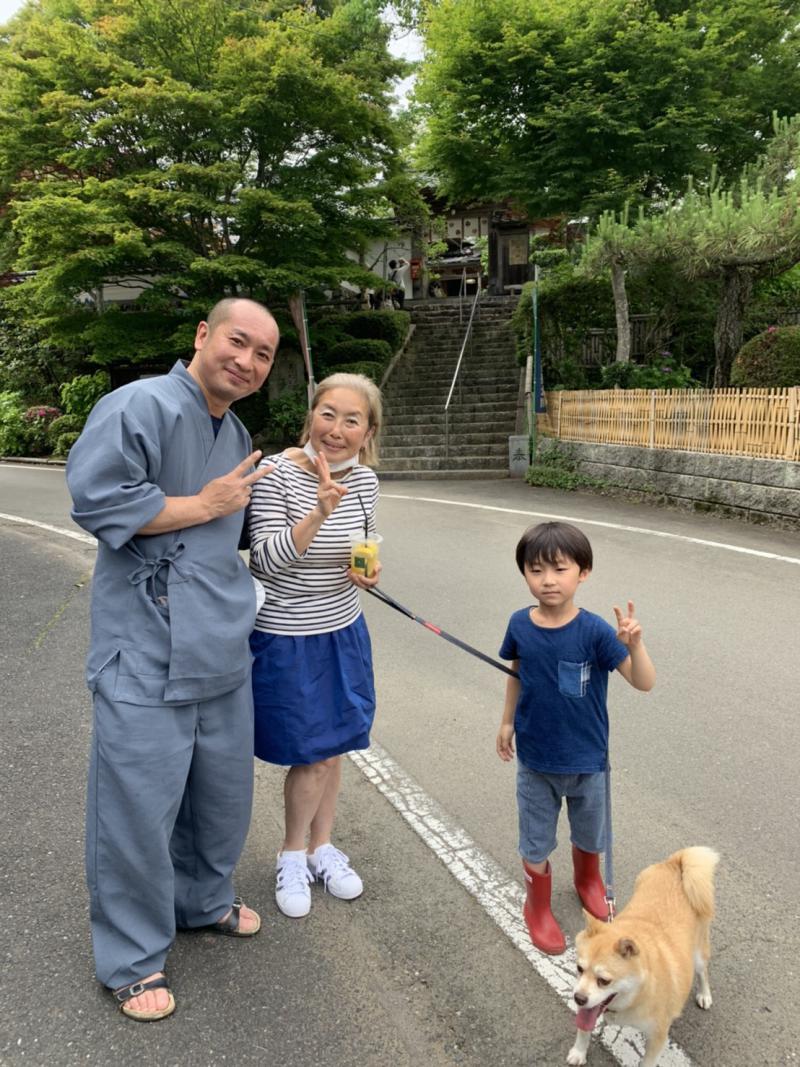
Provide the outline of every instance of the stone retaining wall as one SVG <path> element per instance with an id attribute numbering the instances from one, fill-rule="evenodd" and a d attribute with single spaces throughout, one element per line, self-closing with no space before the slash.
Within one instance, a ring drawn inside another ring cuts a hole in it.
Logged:
<path id="1" fill-rule="evenodd" d="M 800 462 L 758 459 L 692 452 L 555 441 L 551 444 L 569 448 L 576 457 L 581 472 L 619 488 L 663 496 L 671 503 L 681 504 L 699 511 L 716 511 L 758 522 L 779 522 L 784 525 L 800 528 Z M 549 447 L 545 438 L 540 445 Z"/>

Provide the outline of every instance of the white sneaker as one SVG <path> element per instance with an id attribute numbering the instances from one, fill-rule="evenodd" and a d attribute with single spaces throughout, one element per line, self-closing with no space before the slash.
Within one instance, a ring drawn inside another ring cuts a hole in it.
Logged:
<path id="1" fill-rule="evenodd" d="M 313 877 L 324 882 L 325 889 L 337 898 L 347 900 L 355 899 L 363 893 L 363 881 L 350 866 L 348 857 L 330 843 L 319 847 L 307 857 L 308 867 Z"/>
<path id="2" fill-rule="evenodd" d="M 306 916 L 310 912 L 311 902 L 310 883 L 315 881 L 306 864 L 306 853 L 302 850 L 296 851 L 285 851 L 278 854 L 276 866 L 277 876 L 275 897 L 278 906 L 284 915 L 294 918 Z"/>

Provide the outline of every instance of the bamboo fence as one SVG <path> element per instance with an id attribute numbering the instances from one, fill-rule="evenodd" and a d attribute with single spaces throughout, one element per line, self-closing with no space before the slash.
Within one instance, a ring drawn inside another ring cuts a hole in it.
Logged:
<path id="1" fill-rule="evenodd" d="M 800 461 L 800 386 L 780 389 L 640 390 L 557 391 L 546 393 L 547 413 L 542 419 L 542 429 L 565 441 L 614 444 L 772 459 Z"/>

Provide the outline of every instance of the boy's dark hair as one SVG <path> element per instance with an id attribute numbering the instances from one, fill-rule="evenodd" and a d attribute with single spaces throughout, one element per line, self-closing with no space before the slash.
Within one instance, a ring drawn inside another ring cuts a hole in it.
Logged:
<path id="1" fill-rule="evenodd" d="M 523 535 L 516 548 L 516 561 L 520 572 L 524 574 L 526 563 L 529 567 L 538 562 L 555 564 L 559 556 L 576 562 L 581 570 L 592 570 L 593 556 L 591 545 L 585 534 L 573 525 L 561 522 L 547 522 L 530 527 Z"/>

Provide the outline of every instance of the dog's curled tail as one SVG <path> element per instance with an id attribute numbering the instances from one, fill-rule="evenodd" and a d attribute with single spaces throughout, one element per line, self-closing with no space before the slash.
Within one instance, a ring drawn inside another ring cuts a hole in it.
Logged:
<path id="1" fill-rule="evenodd" d="M 720 857 L 716 852 L 709 848 L 701 846 L 687 848 L 674 854 L 673 859 L 680 865 L 683 890 L 692 908 L 700 918 L 711 920 L 714 915 L 714 873 Z"/>

